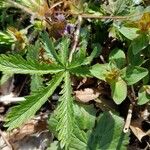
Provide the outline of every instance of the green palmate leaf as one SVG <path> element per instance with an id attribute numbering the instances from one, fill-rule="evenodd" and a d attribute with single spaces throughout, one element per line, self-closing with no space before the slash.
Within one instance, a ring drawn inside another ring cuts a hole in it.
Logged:
<path id="1" fill-rule="evenodd" d="M 97 64 L 93 66 L 92 67 L 90 71 L 92 75 L 101 80 L 104 80 L 105 82 L 106 75 L 108 71 L 107 72 L 108 66 L 108 64 Z"/>
<path id="2" fill-rule="evenodd" d="M 73 103 L 72 90 L 70 76 L 68 72 L 65 72 L 64 83 L 63 88 L 61 92 L 62 95 L 59 100 L 60 102 L 56 110 L 56 118 L 58 121 L 57 128 L 56 126 L 56 131 L 58 131 L 58 138 L 61 142 L 61 147 L 64 147 L 64 145 L 66 149 L 68 148 L 72 140 L 72 137 L 74 125 Z"/>
<path id="3" fill-rule="evenodd" d="M 60 61 L 65 67 L 67 65 L 69 54 L 69 50 L 68 50 L 70 43 L 70 39 L 66 37 L 64 38 L 63 38 L 60 44 L 60 53 L 59 58 L 60 56 Z"/>
<path id="4" fill-rule="evenodd" d="M 148 85 L 143 86 L 139 91 L 138 94 L 138 104 L 141 105 L 146 104 L 144 103 L 150 102 L 150 86 Z"/>
<path id="5" fill-rule="evenodd" d="M 111 85 L 111 89 L 112 97 L 116 104 L 118 104 L 122 103 L 123 99 L 124 101 L 127 95 L 127 85 L 125 81 L 124 82 L 121 78 L 119 79 L 118 80 L 118 81 L 111 83 L 110 87 Z"/>
<path id="6" fill-rule="evenodd" d="M 120 49 L 115 49 L 112 51 L 111 52 L 109 56 L 109 62 L 115 63 L 117 67 L 121 69 L 123 66 L 124 68 L 124 66 L 126 63 L 126 57 L 124 52 Z"/>
<path id="7" fill-rule="evenodd" d="M 60 83 L 62 81 L 63 77 L 63 73 L 58 73 L 60 74 L 54 76 L 47 87 L 39 90 L 40 91 L 35 92 L 30 96 L 26 97 L 26 100 L 20 103 L 20 105 L 15 106 L 7 115 L 6 119 L 6 123 L 5 126 L 10 128 L 7 129 L 10 130 L 11 130 L 17 127 L 18 127 L 31 118 L 40 108 L 48 99 L 53 93 L 54 91 Z"/>
<path id="8" fill-rule="evenodd" d="M 134 56 L 135 55 L 144 49 L 149 45 L 149 40 L 147 35 L 146 34 L 142 34 L 140 35 L 135 39 L 133 40 L 131 44 L 131 48 L 133 52 Z"/>
<path id="9" fill-rule="evenodd" d="M 132 40 L 134 39 L 139 35 L 137 34 L 138 28 L 124 27 L 119 28 L 118 26 L 118 28 L 119 32 L 124 35 L 127 39 Z"/>
<path id="10" fill-rule="evenodd" d="M 62 67 L 57 65 L 57 66 L 54 64 L 43 64 L 36 61 L 32 60 L 31 59 L 27 61 L 28 60 L 23 59 L 22 56 L 18 55 L 0 55 L 0 71 L 3 71 L 7 73 L 12 73 L 29 74 L 44 74 L 53 73 L 57 73 L 63 70 L 63 68 Z"/>
<path id="11" fill-rule="evenodd" d="M 137 66 L 129 66 L 123 69 L 122 70 L 122 77 L 126 82 L 128 85 L 132 85 L 136 83 L 142 79 L 148 74 L 148 70 L 145 68 Z"/>
<path id="12" fill-rule="evenodd" d="M 126 147 L 129 142 L 129 139 L 128 134 L 124 134 L 122 130 L 123 130 L 124 123 L 123 119 L 118 116 L 115 115 L 107 112 L 101 115 L 100 115 L 99 119 L 98 119 L 96 128 L 92 134 L 90 138 L 88 143 L 89 149 L 90 150 L 124 150 L 128 149 Z"/>
<path id="13" fill-rule="evenodd" d="M 69 70 L 71 74 L 75 74 L 77 76 L 86 77 L 90 77 L 91 75 L 90 70 L 89 72 L 89 67 L 87 66 L 80 66 L 75 68 L 69 69 Z"/>
<path id="14" fill-rule="evenodd" d="M 49 33 L 45 32 L 41 34 L 43 45 L 44 43 L 44 48 L 47 53 L 47 54 L 51 60 L 55 62 L 56 63 L 60 63 L 60 61 L 58 55 L 55 50 L 54 43 L 53 45 L 52 39 L 50 39 L 48 34 Z"/>

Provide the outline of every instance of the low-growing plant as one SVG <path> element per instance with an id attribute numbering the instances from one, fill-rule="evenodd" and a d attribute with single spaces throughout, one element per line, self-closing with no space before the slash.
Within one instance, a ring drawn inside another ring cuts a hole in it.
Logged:
<path id="1" fill-rule="evenodd" d="M 59 150 L 63 149 L 68 150 L 122 150 L 127 149 L 130 141 L 129 137 L 130 133 L 123 133 L 124 129 L 129 128 L 131 122 L 133 107 L 146 106 L 150 100 L 150 80 L 149 76 L 150 62 L 150 8 L 145 6 L 145 1 L 136 2 L 129 0 L 122 1 L 120 0 L 108 0 L 108 2 L 103 2 L 87 0 L 82 0 L 78 1 L 74 0 L 56 2 L 55 0 L 50 1 L 40 0 L 34 1 L 20 0 L 14 1 L 10 0 L 0 1 L 0 10 L 6 8 L 11 10 L 11 6 L 19 8 L 22 12 L 26 12 L 29 17 L 25 21 L 26 25 L 17 21 L 15 27 L 8 21 L 4 31 L 0 31 L 0 47 L 6 46 L 6 51 L 0 51 L 0 69 L 2 76 L 0 85 L 3 85 L 11 77 L 15 74 L 21 74 L 30 75 L 30 94 L 25 97 L 24 101 L 20 102 L 11 108 L 8 112 L 5 118 L 5 127 L 10 131 L 21 126 L 37 114 L 46 102 L 52 100 L 52 97 L 56 92 L 58 97 L 54 111 L 50 113 L 47 121 L 49 130 L 55 137 L 47 150 Z M 90 79 L 96 83 L 96 90 L 100 90 L 100 94 L 99 99 L 88 103 L 77 101 L 75 96 L 73 79 L 80 80 L 83 78 Z M 125 116 L 127 119 L 125 122 L 117 108 L 125 103 L 130 106 L 124 109 L 129 109 Z M 110 111 L 103 112 L 104 109 L 100 109 L 97 102 L 106 107 L 108 101 L 109 108 L 115 106 L 116 109 L 106 109 Z M 101 90 L 106 90 L 106 96 L 103 101 Z M 2 15 L 0 15 L 3 29 L 4 27 L 2 21 Z M 78 20 L 76 23 L 76 16 L 78 16 Z M 13 13 L 18 14 L 18 11 Z M 20 28 L 19 24 L 23 25 Z"/>

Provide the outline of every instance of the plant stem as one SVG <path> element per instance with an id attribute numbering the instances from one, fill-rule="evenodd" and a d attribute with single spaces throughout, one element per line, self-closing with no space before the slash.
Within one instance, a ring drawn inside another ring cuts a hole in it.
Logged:
<path id="1" fill-rule="evenodd" d="M 71 50 L 69 58 L 69 62 L 73 61 L 72 60 L 73 54 L 75 52 L 78 42 L 80 34 L 80 32 L 82 21 L 82 16 L 79 15 L 78 18 L 78 23 L 77 27 L 74 38 L 74 42 Z"/>
<path id="2" fill-rule="evenodd" d="M 82 18 L 89 19 L 105 19 L 120 20 L 127 20 L 133 17 L 137 17 L 141 15 L 141 13 L 135 15 L 123 16 L 106 16 L 100 15 L 90 14 L 86 13 L 88 14 L 84 13 L 74 13 L 70 12 L 58 11 L 53 12 L 56 13 L 57 15 L 57 13 L 69 15 L 77 16 L 81 16 Z"/>

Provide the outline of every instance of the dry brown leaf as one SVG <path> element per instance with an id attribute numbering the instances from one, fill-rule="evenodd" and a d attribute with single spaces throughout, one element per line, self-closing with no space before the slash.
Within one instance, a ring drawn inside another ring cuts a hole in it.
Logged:
<path id="1" fill-rule="evenodd" d="M 134 134 L 138 139 L 141 143 L 141 139 L 148 134 L 139 128 L 140 127 L 130 125 L 130 128 Z"/>
<path id="2" fill-rule="evenodd" d="M 130 127 L 130 128 L 139 141 L 141 142 L 141 139 L 145 136 L 147 135 L 150 136 L 150 130 L 146 131 L 148 132 L 142 130 L 142 123 L 145 119 L 146 121 L 149 115 L 149 113 L 147 109 L 147 108 L 141 112 L 140 111 L 140 115 L 138 119 L 132 121 Z"/>
<path id="3" fill-rule="evenodd" d="M 82 90 L 75 91 L 75 94 L 76 100 L 86 103 L 99 97 L 100 93 L 98 90 L 90 88 L 86 88 Z"/>
<path id="4" fill-rule="evenodd" d="M 29 122 L 25 124 L 25 125 L 18 129 L 15 129 L 8 135 L 9 141 L 15 142 L 16 141 L 22 140 L 25 136 L 31 135 L 38 132 L 43 132 L 41 131 L 47 130 L 47 125 L 46 120 L 33 120 L 35 119 L 32 120 Z"/>

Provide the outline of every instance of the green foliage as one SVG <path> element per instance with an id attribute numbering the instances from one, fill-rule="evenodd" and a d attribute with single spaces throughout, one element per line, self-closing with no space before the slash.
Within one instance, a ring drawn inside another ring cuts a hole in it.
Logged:
<path id="1" fill-rule="evenodd" d="M 107 112 L 101 115 L 100 116 L 97 121 L 97 125 L 93 133 L 90 138 L 88 145 L 89 145 L 89 149 L 96 149 L 100 150 L 107 149 L 116 149 L 125 150 L 128 143 L 128 135 L 123 133 L 122 131 L 123 125 L 123 120 L 119 117 L 113 114 Z"/>
<path id="2" fill-rule="evenodd" d="M 88 130 L 93 128 L 95 124 L 96 115 L 96 111 L 93 105 L 89 105 L 77 104 L 79 105 L 74 105 L 74 109 L 75 117 L 78 122 L 78 125 L 80 129 L 84 130 Z"/>
<path id="3" fill-rule="evenodd" d="M 143 85 L 145 86 L 141 87 L 138 93 L 138 104 L 141 105 L 142 105 L 150 101 L 150 86 L 148 85 Z"/>
<path id="4" fill-rule="evenodd" d="M 150 7 L 147 6 L 147 1 L 117 0 L 100 1 L 84 0 L 65 0 L 58 2 L 55 0 L 15 0 L 6 0 L 4 1 L 0 0 L 0 32 L 0 77 L 1 75 L 0 85 L 7 83 L 13 76 L 18 79 L 14 74 L 24 74 L 29 76 L 27 85 L 30 90 L 25 97 L 25 101 L 20 102 L 11 108 L 8 112 L 5 119 L 5 126 L 9 131 L 21 126 L 36 114 L 47 100 L 51 101 L 54 111 L 50 115 L 48 121 L 49 130 L 53 133 L 54 137 L 52 142 L 47 150 L 110 150 L 122 150 L 127 149 L 129 142 L 129 135 L 123 133 L 123 129 L 124 123 L 123 119 L 116 114 L 120 114 L 120 106 L 123 106 L 131 102 L 136 110 L 137 105 L 142 105 L 147 106 L 150 101 L 150 53 Z M 81 88 L 92 88 L 93 94 L 100 93 L 99 97 L 92 102 L 88 102 L 83 105 L 81 99 L 78 103 L 75 99 L 75 90 L 84 90 Z M 50 97 L 59 92 L 57 104 L 54 100 Z M 104 112 L 105 105 L 109 105 L 108 110 L 112 110 L 116 113 L 108 112 Z M 78 15 L 82 16 L 82 21 L 76 21 Z M 60 14 L 56 11 L 65 12 Z"/>
<path id="5" fill-rule="evenodd" d="M 87 118 L 92 115 L 92 116 L 94 120 L 95 116 L 95 112 L 89 109 L 91 107 L 93 110 L 92 106 L 89 106 L 88 110 L 84 105 L 78 106 L 77 104 L 76 106 L 73 110 L 79 112 L 77 113 L 79 114 L 75 113 L 76 120 L 78 120 L 78 125 L 80 128 L 80 130 L 75 130 L 78 132 L 74 132 L 76 138 L 73 138 L 71 143 L 70 148 L 72 150 L 77 150 L 84 149 L 82 150 L 99 149 L 97 150 L 106 149 L 117 149 L 115 148 L 122 149 L 126 149 L 126 145 L 128 144 L 129 140 L 128 134 L 124 134 L 122 131 L 122 130 L 124 123 L 123 119 L 116 115 L 109 112 L 106 112 L 100 115 L 96 121 L 96 126 L 94 129 L 93 127 L 95 123 L 94 122 L 92 123 L 90 119 Z M 54 119 L 54 115 L 53 117 L 52 115 L 49 121 L 49 126 L 50 130 L 56 128 L 57 120 Z M 84 127 L 82 126 L 81 126 L 79 118 L 83 118 L 84 117 L 86 118 L 86 122 L 84 121 L 82 121 L 87 127 L 86 128 L 86 135 L 83 131 Z M 55 144 L 55 148 L 58 150 L 59 150 L 59 144 L 58 142 L 56 146 L 56 141 Z M 51 144 L 50 149 L 54 146 L 54 143 Z M 92 124 L 89 126 L 88 126 L 85 124 L 90 124 L 88 123 Z M 80 136 L 81 137 L 82 136 L 82 140 L 79 137 Z M 83 139 L 84 143 L 82 143 L 82 141 Z"/>
<path id="6" fill-rule="evenodd" d="M 5 126 L 8 127 L 8 130 L 11 130 L 21 125 L 32 117 L 48 99 L 59 85 L 64 77 L 64 83 L 63 88 L 61 93 L 62 95 L 60 98 L 58 106 L 56 110 L 56 119 L 58 120 L 58 124 L 56 128 L 56 132 L 58 132 L 58 138 L 61 142 L 61 148 L 65 147 L 67 150 L 70 145 L 72 138 L 76 140 L 76 138 L 83 139 L 82 135 L 77 136 L 73 136 L 73 132 L 80 132 L 80 129 L 77 127 L 74 115 L 73 104 L 73 100 L 71 86 L 71 81 L 70 74 L 76 74 L 79 76 L 86 76 L 90 74 L 88 66 L 82 65 L 86 63 L 79 64 L 71 68 L 73 64 L 69 62 L 69 40 L 65 37 L 61 42 L 61 51 L 65 53 L 59 57 L 53 45 L 51 40 L 48 42 L 48 37 L 45 32 L 42 36 L 44 43 L 43 43 L 45 50 L 47 54 L 56 64 L 52 63 L 50 64 L 38 62 L 39 50 L 38 52 L 39 47 L 38 42 L 35 47 L 31 46 L 27 47 L 29 52 L 26 60 L 20 55 L 6 55 L 2 54 L 0 57 L 0 70 L 9 73 L 31 74 L 34 81 L 31 82 L 31 95 L 26 97 L 26 100 L 11 109 L 6 118 L 6 122 Z M 48 74 L 55 74 L 51 81 L 49 82 L 47 87 L 42 87 L 41 75 Z M 89 64 L 95 56 L 97 51 L 94 50 L 92 54 L 88 57 L 85 57 L 86 61 L 87 59 L 86 64 Z M 84 67 L 86 69 L 80 69 L 80 67 Z"/>
<path id="7" fill-rule="evenodd" d="M 6 122 L 8 122 L 4 125 L 7 127 L 9 127 L 8 130 L 11 130 L 17 127 L 18 127 L 31 118 L 41 107 L 53 93 L 54 91 L 60 83 L 62 81 L 63 75 L 61 72 L 60 74 L 56 75 L 50 82 L 48 86 L 45 88 L 39 89 L 38 91 L 34 92 L 33 92 L 31 96 L 26 97 L 26 100 L 19 105 L 14 107 L 9 113 L 6 118 Z"/>
<path id="8" fill-rule="evenodd" d="M 47 54 L 52 61 L 55 62 L 59 63 L 60 61 L 58 55 L 55 50 L 54 43 L 53 45 L 52 39 L 49 39 L 48 33 L 44 32 L 45 33 L 41 34 L 42 40 L 44 47 L 44 48 L 47 53 Z"/>
<path id="9" fill-rule="evenodd" d="M 110 85 L 112 97 L 116 104 L 120 104 L 126 98 L 127 94 L 127 85 L 132 85 L 136 83 L 148 75 L 148 70 L 145 68 L 137 66 L 130 66 L 125 67 L 126 62 L 126 58 L 125 54 L 122 50 L 118 49 L 115 49 L 110 53 L 109 58 L 109 64 L 97 64 L 93 66 L 92 65 L 91 74 L 99 79 L 104 81 L 108 83 Z"/>
<path id="10" fill-rule="evenodd" d="M 39 63 L 38 61 L 30 59 L 31 60 L 26 60 L 21 57 L 23 56 L 17 55 L 1 55 L 0 58 L 0 70 L 5 72 L 8 73 L 13 73 L 30 74 L 37 74 L 41 75 L 39 74 L 57 73 L 61 71 L 63 71 L 63 68 L 62 67 L 55 64 L 52 64 L 48 65 L 43 63 Z"/>
<path id="11" fill-rule="evenodd" d="M 125 81 L 120 78 L 119 77 L 118 81 L 114 82 L 110 84 L 112 91 L 112 97 L 116 103 L 116 104 L 120 104 L 124 99 L 125 101 L 125 99 L 127 95 L 127 85 Z"/>
<path id="12" fill-rule="evenodd" d="M 8 33 L 0 32 L 0 44 L 2 45 L 3 44 L 10 45 L 15 42 L 14 41 L 14 40 Z"/>
<path id="13" fill-rule="evenodd" d="M 72 92 L 71 85 L 70 76 L 68 72 L 66 72 L 64 76 L 64 83 L 63 88 L 61 92 L 62 95 L 59 100 L 60 102 L 56 110 L 56 118 L 58 121 L 57 128 L 56 126 L 56 131 L 58 131 L 58 138 L 61 142 L 61 147 L 63 147 L 65 146 L 67 149 L 72 140 L 72 135 L 74 126 L 74 122 L 73 107 L 73 103 Z"/>
<path id="14" fill-rule="evenodd" d="M 142 67 L 136 66 L 129 66 L 125 68 L 122 70 L 123 77 L 126 82 L 128 85 L 132 85 L 136 83 L 142 79 L 148 74 L 148 70 Z"/>
<path id="15" fill-rule="evenodd" d="M 138 34 L 137 31 L 139 30 L 136 28 L 125 27 L 123 26 L 124 27 L 119 28 L 121 27 L 118 27 L 118 30 L 121 34 L 127 38 L 127 39 L 132 40 L 136 38 L 137 38 Z"/>
<path id="16" fill-rule="evenodd" d="M 131 45 L 131 49 L 132 49 L 134 55 L 135 55 L 144 49 L 149 45 L 149 39 L 147 35 L 143 34 L 140 35 L 132 41 Z"/>
<path id="17" fill-rule="evenodd" d="M 126 63 L 126 58 L 125 54 L 122 50 L 118 49 L 114 49 L 113 52 L 112 50 L 109 56 L 109 61 L 113 63 L 115 63 L 116 66 L 120 69 L 124 67 Z"/>

